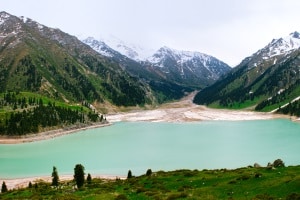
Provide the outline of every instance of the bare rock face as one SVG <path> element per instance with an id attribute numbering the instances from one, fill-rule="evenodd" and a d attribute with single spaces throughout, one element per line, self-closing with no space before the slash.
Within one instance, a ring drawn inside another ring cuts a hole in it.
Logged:
<path id="1" fill-rule="evenodd" d="M 261 168 L 262 166 L 260 164 L 256 163 L 254 163 L 254 168 Z"/>

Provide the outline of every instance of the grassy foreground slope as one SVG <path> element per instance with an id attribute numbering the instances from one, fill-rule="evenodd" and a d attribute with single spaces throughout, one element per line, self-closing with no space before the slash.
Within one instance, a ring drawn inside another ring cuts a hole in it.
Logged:
<path id="1" fill-rule="evenodd" d="M 300 199 L 300 166 L 288 166 L 290 167 L 270 168 L 241 168 L 233 170 L 228 170 L 224 169 L 218 170 L 205 170 L 201 171 L 195 170 L 180 170 L 169 172 L 160 171 L 147 176 L 133 177 L 126 180 L 110 180 L 93 179 L 90 184 L 85 183 L 84 187 L 78 190 L 74 188 L 75 182 L 61 182 L 59 187 L 51 187 L 49 183 L 38 183 L 36 189 L 35 187 L 11 191 L 0 195 L 0 199 Z"/>

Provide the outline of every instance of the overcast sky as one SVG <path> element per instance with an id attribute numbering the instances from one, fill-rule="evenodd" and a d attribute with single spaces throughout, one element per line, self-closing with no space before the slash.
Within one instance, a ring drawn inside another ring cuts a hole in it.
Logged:
<path id="1" fill-rule="evenodd" d="M 57 28 L 72 35 L 92 36 L 97 38 L 113 35 L 127 42 L 137 44 L 143 47 L 155 49 L 165 46 L 180 50 L 199 51 L 216 57 L 232 66 L 239 64 L 241 60 L 268 44 L 274 38 L 283 37 L 294 31 L 300 31 L 300 0 L 294 0 L 25 0 L 0 0 L 0 9 L 16 16 L 26 16 L 46 26 Z"/>

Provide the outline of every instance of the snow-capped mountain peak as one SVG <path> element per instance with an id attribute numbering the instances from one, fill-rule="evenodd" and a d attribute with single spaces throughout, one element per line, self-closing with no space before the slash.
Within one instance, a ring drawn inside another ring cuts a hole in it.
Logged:
<path id="1" fill-rule="evenodd" d="M 115 51 L 129 58 L 138 62 L 143 61 L 145 61 L 148 57 L 152 56 L 155 51 L 151 49 L 144 48 L 138 45 L 127 43 L 121 40 L 114 36 L 103 37 L 100 39 L 96 39 L 92 37 L 88 37 L 78 36 L 79 39 L 90 46 L 95 50 L 101 54 L 105 56 L 112 57 L 114 56 L 114 54 L 110 54 L 111 50 Z"/>
<path id="2" fill-rule="evenodd" d="M 163 67 L 165 65 L 161 64 L 167 59 L 171 59 L 176 60 L 177 65 L 178 64 L 183 65 L 188 62 L 194 63 L 196 67 L 200 62 L 202 67 L 203 66 L 209 70 L 210 70 L 211 66 L 211 62 L 214 62 L 213 66 L 214 65 L 218 62 L 222 63 L 221 62 L 215 58 L 206 54 L 194 51 L 188 51 L 171 49 L 171 48 L 165 46 L 161 48 L 160 48 L 153 56 L 148 58 L 147 60 L 151 63 L 155 65 Z"/>
<path id="3" fill-rule="evenodd" d="M 138 45 L 127 42 L 125 42 L 122 40 L 114 36 L 111 35 L 107 37 L 103 37 L 102 39 L 99 39 L 104 42 L 110 47 L 125 56 L 136 61 L 144 61 L 154 53 L 155 51 L 151 49 L 144 48 Z"/>
<path id="4" fill-rule="evenodd" d="M 115 55 L 111 52 L 115 51 L 109 47 L 105 42 L 98 40 L 96 40 L 96 39 L 92 37 L 88 37 L 88 38 L 82 40 L 82 42 L 83 42 L 91 47 L 96 51 L 102 55 L 106 56 L 107 57 L 112 57 Z"/>
<path id="5" fill-rule="evenodd" d="M 275 64 L 282 58 L 283 58 L 287 55 L 300 48 L 300 36 L 299 32 L 294 32 L 287 35 L 289 36 L 278 38 L 280 39 L 273 39 L 269 44 L 252 55 L 252 56 L 248 57 L 241 62 L 248 62 L 248 69 L 264 64 L 265 62 L 269 62 Z"/>
<path id="6" fill-rule="evenodd" d="M 268 51 L 267 55 L 266 56 L 270 58 L 276 56 L 288 53 L 300 47 L 300 34 L 297 32 L 292 32 L 294 33 L 290 33 L 288 36 L 281 38 L 277 39 L 273 39 L 271 43 L 266 47 Z"/>
<path id="7" fill-rule="evenodd" d="M 197 58 L 201 60 L 206 63 L 208 61 L 211 59 L 211 56 L 209 56 L 205 54 L 199 52 L 189 51 L 178 50 L 172 49 L 168 47 L 164 46 L 165 47 L 160 48 L 153 56 L 148 58 L 147 60 L 152 63 L 155 64 L 159 63 L 162 58 L 166 58 L 168 56 L 173 58 L 177 60 L 177 62 L 183 63 L 191 60 Z"/>
<path id="8" fill-rule="evenodd" d="M 210 80 L 216 81 L 222 74 L 224 74 L 230 70 L 230 68 L 228 65 L 213 57 L 199 52 L 187 51 L 177 50 L 164 46 L 158 50 L 158 51 L 146 60 L 155 67 L 159 67 L 164 73 L 169 74 L 173 73 L 176 74 L 180 74 L 181 78 L 185 79 L 188 77 L 196 76 L 193 78 L 203 79 L 204 77 Z"/>

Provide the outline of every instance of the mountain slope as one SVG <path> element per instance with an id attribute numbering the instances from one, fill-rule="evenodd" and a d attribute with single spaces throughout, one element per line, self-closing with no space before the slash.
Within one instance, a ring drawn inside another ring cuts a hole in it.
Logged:
<path id="1" fill-rule="evenodd" d="M 83 43 L 76 38 L 56 29 L 49 28 L 27 18 L 19 18 L 11 15 L 5 12 L 0 12 L 0 92 L 11 91 L 32 91 L 67 101 L 78 101 L 87 100 L 91 102 L 95 101 L 102 102 L 106 101 L 116 105 L 123 105 L 128 106 L 140 104 L 151 103 L 153 98 L 149 87 L 145 84 L 129 74 L 120 67 L 118 63 L 101 55 L 88 46 Z"/>
<path id="2" fill-rule="evenodd" d="M 216 83 L 199 92 L 195 97 L 194 102 L 198 104 L 204 104 L 225 107 L 242 108 L 259 104 L 255 109 L 260 110 L 272 110 L 295 98 L 300 95 L 300 89 L 299 85 L 300 81 L 300 49 L 300 38 L 298 32 L 295 32 L 286 37 L 274 40 L 265 47 L 244 60 L 228 74 Z M 264 105 L 260 104 L 262 101 Z"/>

